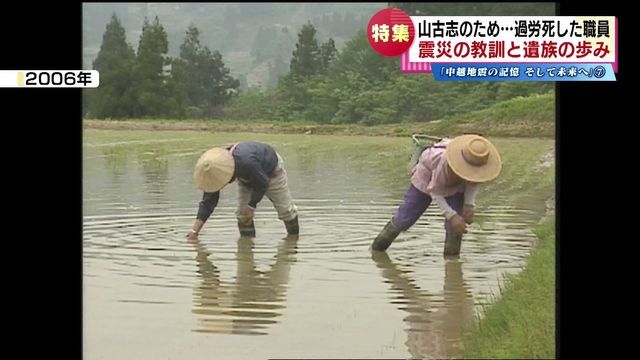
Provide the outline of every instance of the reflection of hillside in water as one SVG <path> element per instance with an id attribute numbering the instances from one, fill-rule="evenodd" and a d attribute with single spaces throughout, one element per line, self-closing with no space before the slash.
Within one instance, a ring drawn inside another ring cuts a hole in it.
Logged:
<path id="1" fill-rule="evenodd" d="M 269 326 L 278 322 L 277 318 L 282 315 L 288 284 L 291 265 L 296 261 L 295 255 L 297 250 L 298 236 L 288 236 L 279 244 L 274 262 L 268 271 L 257 271 L 253 252 L 254 242 L 253 238 L 241 237 L 238 241 L 238 246 L 236 255 L 237 267 L 235 282 L 226 282 L 221 280 L 219 271 L 216 267 L 208 258 L 209 253 L 205 246 L 197 240 L 191 242 L 197 253 L 198 273 L 201 277 L 201 283 L 194 291 L 194 303 L 192 312 L 197 315 L 199 320 L 196 332 L 241 334 L 248 335 L 266 335 Z"/>
<path id="2" fill-rule="evenodd" d="M 445 260 L 445 274 L 443 292 L 442 296 L 427 294 L 416 285 L 414 279 L 408 277 L 409 272 L 401 270 L 389 257 L 387 253 L 374 251 L 372 257 L 380 269 L 385 282 L 392 286 L 389 290 L 393 304 L 401 304 L 399 308 L 409 314 L 403 319 L 408 327 L 406 345 L 409 352 L 415 358 L 449 358 L 456 357 L 460 354 L 463 331 L 473 320 L 474 305 L 470 287 L 464 282 L 462 271 L 462 263 L 458 260 Z"/>

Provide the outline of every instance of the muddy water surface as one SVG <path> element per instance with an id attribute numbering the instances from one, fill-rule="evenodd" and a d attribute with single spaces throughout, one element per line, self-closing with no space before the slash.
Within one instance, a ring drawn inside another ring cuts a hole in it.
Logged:
<path id="1" fill-rule="evenodd" d="M 542 214 L 551 186 L 531 190 L 541 175 L 524 166 L 515 148 L 534 160 L 542 158 L 552 147 L 552 141 L 498 139 L 505 161 L 505 179 L 478 196 L 478 221 L 466 235 L 459 260 L 446 260 L 441 256 L 444 238 L 443 219 L 433 205 L 413 228 L 398 238 L 386 253 L 370 254 L 368 245 L 394 213 L 408 184 L 405 165 L 411 153 L 411 142 L 404 138 L 293 136 L 176 132 L 86 131 L 84 135 L 83 190 L 83 350 L 85 359 L 256 359 L 279 358 L 411 358 L 456 357 L 462 333 L 480 307 L 496 291 L 504 273 L 519 272 L 535 239 L 532 229 Z M 259 205 L 256 217 L 256 238 L 239 238 L 234 215 L 236 184 L 223 189 L 220 202 L 197 241 L 186 241 L 185 235 L 192 225 L 201 195 L 190 178 L 198 154 L 213 145 L 251 139 L 271 143 L 284 157 L 292 194 L 299 208 L 301 234 L 290 238 L 266 197 Z"/>

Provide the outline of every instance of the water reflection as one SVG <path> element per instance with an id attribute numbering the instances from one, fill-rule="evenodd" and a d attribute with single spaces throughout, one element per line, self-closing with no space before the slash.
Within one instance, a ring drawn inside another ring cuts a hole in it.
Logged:
<path id="1" fill-rule="evenodd" d="M 209 258 L 210 253 L 202 242 L 198 240 L 190 240 L 196 251 L 196 259 L 201 282 L 199 286 L 194 289 L 194 304 L 192 312 L 198 316 L 198 326 L 194 331 L 198 332 L 255 335 L 266 335 L 269 326 L 278 322 L 277 318 L 282 315 L 282 310 L 285 303 L 291 265 L 296 262 L 298 235 L 289 235 L 280 242 L 275 257 L 275 261 L 268 271 L 259 271 L 256 267 L 254 256 L 254 239 L 249 237 L 239 237 L 237 244 L 237 251 L 236 255 L 237 267 L 235 282 L 223 281 L 217 268 Z"/>
<path id="2" fill-rule="evenodd" d="M 168 155 L 165 148 L 155 148 L 138 152 L 138 162 L 142 165 L 142 169 L 147 181 L 152 182 L 159 180 L 166 181 L 168 172 Z"/>
<path id="3" fill-rule="evenodd" d="M 443 233 L 441 224 L 433 221 L 437 209 L 398 241 L 405 242 L 401 250 L 379 255 L 375 264 L 366 250 L 377 229 L 405 191 L 408 140 L 401 138 L 314 137 L 238 134 L 139 133 L 127 132 L 118 133 L 89 133 L 85 142 L 83 168 L 83 295 L 88 311 L 84 312 L 87 358 L 151 359 L 162 358 L 223 358 L 249 359 L 319 357 L 346 358 L 355 354 L 359 358 L 442 358 L 458 356 L 463 325 L 497 290 L 502 274 L 519 272 L 536 238 L 531 229 L 544 211 L 545 192 L 552 193 L 553 187 L 540 186 L 540 178 L 526 173 L 527 165 L 513 152 L 505 152 L 505 170 L 515 180 L 503 181 L 480 195 L 482 204 L 476 225 L 464 246 L 463 262 L 446 262 L 434 254 L 441 250 Z M 182 236 L 192 223 L 199 195 L 192 181 L 193 166 L 203 147 L 252 138 L 277 145 L 290 164 L 291 193 L 300 202 L 303 239 L 297 243 L 282 239 L 285 230 L 270 207 L 262 205 L 257 239 L 238 239 L 233 213 L 236 206 L 236 185 L 223 193 L 208 236 L 189 244 Z M 537 159 L 547 151 L 549 140 L 501 140 L 502 148 L 523 149 Z"/>
<path id="4" fill-rule="evenodd" d="M 401 270 L 398 265 L 391 260 L 386 252 L 372 251 L 372 257 L 386 282 L 391 285 L 390 292 L 393 304 L 401 304 L 400 309 L 408 313 L 403 320 L 407 326 L 407 338 L 406 345 L 409 352 L 415 358 L 450 358 L 460 356 L 462 332 L 473 321 L 474 305 L 471 290 L 464 280 L 462 270 L 462 262 L 456 259 L 445 259 L 444 268 L 444 283 L 442 296 L 427 293 L 419 288 L 415 280 L 409 277 L 410 271 Z"/>
<path id="5" fill-rule="evenodd" d="M 106 161 L 107 165 L 114 180 L 118 181 L 120 177 L 126 173 L 127 157 L 127 151 L 121 147 L 107 147 L 102 150 L 102 154 Z"/>
<path id="6" fill-rule="evenodd" d="M 157 194 L 165 194 L 168 180 L 168 170 L 169 162 L 167 157 L 168 155 L 164 147 L 158 147 L 160 148 L 138 149 L 138 161 L 141 165 L 144 176 L 146 186 L 150 193 Z"/>

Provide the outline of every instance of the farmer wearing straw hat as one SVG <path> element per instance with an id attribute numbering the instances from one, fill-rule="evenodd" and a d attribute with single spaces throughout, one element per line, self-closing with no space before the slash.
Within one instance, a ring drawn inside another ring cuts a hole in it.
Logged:
<path id="1" fill-rule="evenodd" d="M 286 172 L 283 166 L 283 159 L 271 146 L 257 142 L 242 142 L 226 148 L 214 148 L 207 151 L 197 161 L 193 175 L 194 182 L 204 193 L 200 202 L 196 220 L 191 230 L 186 236 L 190 239 L 195 239 L 210 216 L 218 203 L 220 190 L 237 179 L 239 187 L 236 215 L 241 236 L 255 236 L 255 229 L 253 221 L 255 209 L 265 195 L 271 200 L 278 214 L 279 219 L 284 221 L 287 232 L 292 235 L 299 232 L 297 208 L 293 202 L 289 191 Z"/>
<path id="2" fill-rule="evenodd" d="M 446 219 L 445 224 L 446 235 L 444 251 L 444 255 L 459 255 L 462 235 L 467 232 L 466 225 L 473 222 L 476 195 L 478 190 L 478 185 L 495 179 L 500 173 L 502 166 L 500 155 L 494 145 L 484 137 L 476 135 L 462 135 L 451 140 L 445 139 L 429 147 L 423 151 L 417 164 L 412 170 L 411 184 L 405 194 L 404 200 L 393 217 L 386 225 L 371 245 L 373 250 L 385 251 L 400 233 L 408 229 L 421 217 L 433 200 L 444 213 Z"/>

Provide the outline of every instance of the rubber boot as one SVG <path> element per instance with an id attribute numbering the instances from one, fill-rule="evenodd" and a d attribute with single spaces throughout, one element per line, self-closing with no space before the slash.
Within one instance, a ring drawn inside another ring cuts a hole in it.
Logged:
<path id="1" fill-rule="evenodd" d="M 299 234 L 299 229 L 298 216 L 297 216 L 293 219 L 288 221 L 284 221 L 285 226 L 288 234 L 291 235 L 295 235 Z"/>
<path id="2" fill-rule="evenodd" d="M 461 243 L 462 239 L 462 235 L 458 235 L 452 232 L 447 231 L 446 234 L 444 249 L 444 256 L 458 256 L 460 253 Z"/>
<path id="3" fill-rule="evenodd" d="M 372 245 L 372 249 L 378 251 L 385 251 L 391 244 L 400 233 L 400 231 L 394 225 L 391 219 L 385 226 L 373 242 Z"/>
<path id="4" fill-rule="evenodd" d="M 239 221 L 238 222 L 238 226 L 240 234 L 243 237 L 255 237 L 255 228 L 253 220 L 248 224 L 244 224 Z"/>

